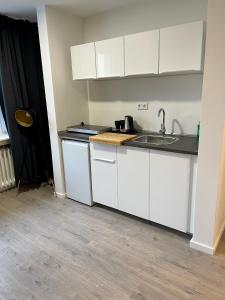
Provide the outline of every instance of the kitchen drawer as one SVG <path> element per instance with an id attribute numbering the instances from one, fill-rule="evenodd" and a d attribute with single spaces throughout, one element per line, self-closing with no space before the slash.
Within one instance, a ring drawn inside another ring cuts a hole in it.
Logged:
<path id="1" fill-rule="evenodd" d="M 94 156 L 95 158 L 100 160 L 103 159 L 111 161 L 116 161 L 116 146 L 107 145 L 98 143 L 90 143 L 90 147 L 91 155 L 92 159 Z"/>

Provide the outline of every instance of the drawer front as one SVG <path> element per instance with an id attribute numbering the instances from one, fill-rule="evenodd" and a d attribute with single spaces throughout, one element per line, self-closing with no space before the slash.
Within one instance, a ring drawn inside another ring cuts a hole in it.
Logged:
<path id="1" fill-rule="evenodd" d="M 116 156 L 117 150 L 116 146 L 107 145 L 103 144 L 95 143 L 91 143 L 90 145 L 91 157 L 99 160 L 108 160 L 108 162 L 112 161 L 110 162 L 116 161 Z"/>

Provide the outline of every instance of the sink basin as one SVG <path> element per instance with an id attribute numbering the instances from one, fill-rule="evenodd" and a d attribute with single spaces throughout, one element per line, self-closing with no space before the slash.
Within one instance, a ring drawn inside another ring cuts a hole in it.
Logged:
<path id="1" fill-rule="evenodd" d="M 140 136 L 134 139 L 135 142 L 143 143 L 147 144 L 156 145 L 167 145 L 172 144 L 180 139 L 176 137 L 165 136 L 161 135 L 160 136 L 154 135 L 142 135 L 144 136 Z"/>

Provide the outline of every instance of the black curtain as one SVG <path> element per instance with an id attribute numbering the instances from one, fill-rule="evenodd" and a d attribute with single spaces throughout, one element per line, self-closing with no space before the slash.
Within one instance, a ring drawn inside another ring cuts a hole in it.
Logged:
<path id="1" fill-rule="evenodd" d="M 37 183 L 42 181 L 46 181 L 46 170 L 50 178 L 52 175 L 52 164 L 47 113 L 42 70 L 39 40 L 38 33 L 37 24 L 21 20 L 15 20 L 4 16 L 0 16 L 0 74 L 2 93 L 2 98 L 0 93 L 0 104 L 5 117 L 10 138 L 16 178 L 16 183 L 20 180 L 24 183 Z M 24 129 L 19 126 L 15 119 L 15 112 L 19 109 L 28 109 L 34 111 L 34 126 L 30 129 Z M 22 159 L 27 148 L 25 168 L 24 168 L 21 177 L 20 174 Z M 43 146 L 45 154 L 43 156 Z M 41 143 L 39 137 L 41 137 Z"/>
<path id="2" fill-rule="evenodd" d="M 2 112 L 5 122 L 6 124 L 6 115 L 4 103 L 3 94 L 1 83 L 1 80 L 0 82 L 0 105 Z"/>

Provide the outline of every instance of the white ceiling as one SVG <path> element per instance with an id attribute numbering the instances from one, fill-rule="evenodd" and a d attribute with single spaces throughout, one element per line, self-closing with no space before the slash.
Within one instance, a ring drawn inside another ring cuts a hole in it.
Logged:
<path id="1" fill-rule="evenodd" d="M 10 16 L 18 18 L 25 18 L 33 20 L 37 19 L 36 18 L 36 7 L 42 4 L 52 5 L 61 7 L 61 8 L 69 11 L 72 13 L 82 17 L 87 17 L 91 15 L 123 6 L 136 2 L 140 2 L 140 0 L 0 0 L 0 14 L 4 14 Z"/>

